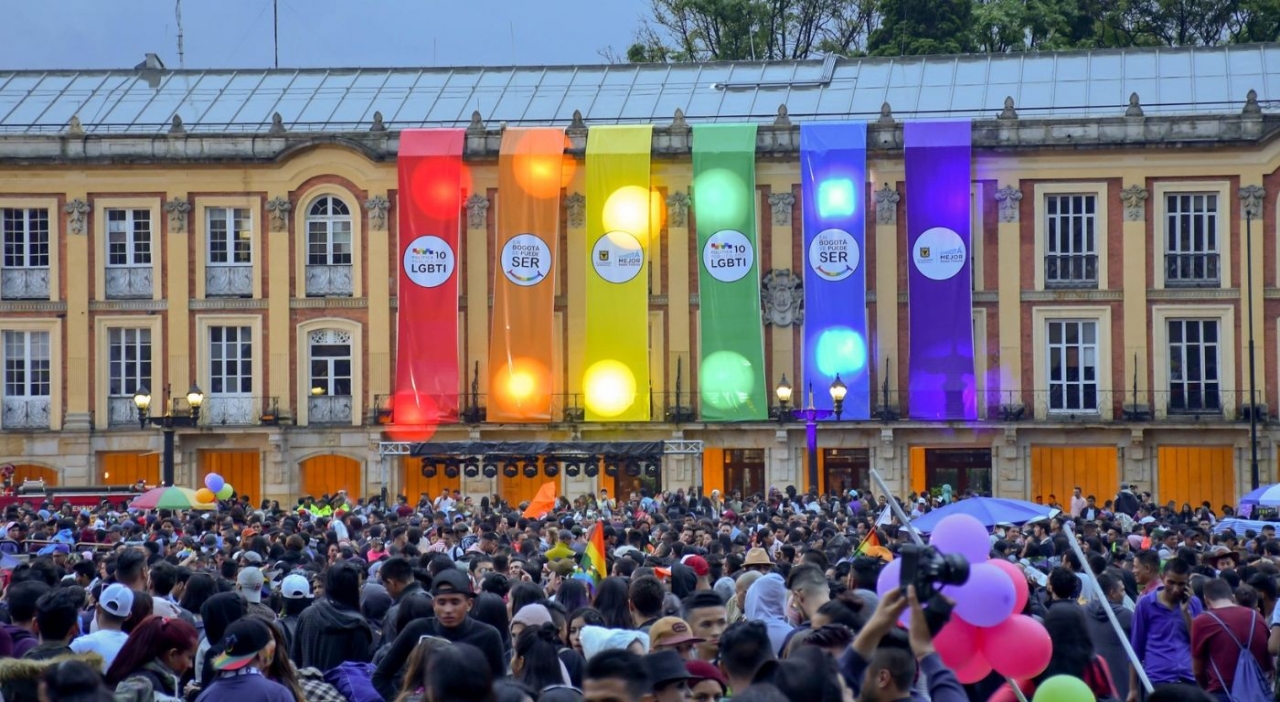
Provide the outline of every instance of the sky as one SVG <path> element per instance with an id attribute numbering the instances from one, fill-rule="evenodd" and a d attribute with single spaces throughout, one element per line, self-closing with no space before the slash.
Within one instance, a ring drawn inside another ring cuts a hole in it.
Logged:
<path id="1" fill-rule="evenodd" d="M 572 64 L 604 63 L 603 49 L 624 55 L 649 7 L 649 0 L 278 0 L 279 60 L 280 67 L 363 67 Z M 273 0 L 0 0 L 0 10 L 9 29 L 0 43 L 0 70 L 133 68 L 148 53 L 157 53 L 168 68 L 179 68 L 176 5 L 181 4 L 185 68 L 260 68 L 273 66 Z M 23 26 L 34 31 L 12 31 Z"/>

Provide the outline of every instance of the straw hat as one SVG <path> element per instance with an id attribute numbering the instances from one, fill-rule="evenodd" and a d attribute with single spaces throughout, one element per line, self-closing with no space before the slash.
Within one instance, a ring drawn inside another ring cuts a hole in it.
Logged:
<path id="1" fill-rule="evenodd" d="M 756 547 L 749 550 L 743 563 L 743 567 L 758 566 L 771 566 L 773 563 L 764 548 Z"/>

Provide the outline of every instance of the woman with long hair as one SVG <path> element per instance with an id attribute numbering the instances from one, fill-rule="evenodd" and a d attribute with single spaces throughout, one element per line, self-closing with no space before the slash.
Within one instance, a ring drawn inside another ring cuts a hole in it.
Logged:
<path id="1" fill-rule="evenodd" d="M 402 683 L 398 695 L 394 698 L 394 702 L 424 702 L 426 687 L 428 683 L 426 674 L 433 655 L 451 644 L 448 640 L 436 637 L 422 637 L 411 653 L 406 662 Z"/>
<path id="2" fill-rule="evenodd" d="M 583 654 L 581 639 L 581 629 L 585 626 L 591 626 L 606 627 L 605 620 L 599 611 L 592 607 L 581 607 L 571 612 L 568 618 L 568 636 L 567 645 L 577 653 Z"/>
<path id="3" fill-rule="evenodd" d="M 552 624 L 545 624 L 535 627 L 529 627 L 522 631 L 516 639 L 511 667 L 512 677 L 540 692 L 550 686 L 571 684 L 569 676 L 558 655 L 560 643 L 557 628 Z"/>
<path id="4" fill-rule="evenodd" d="M 298 671 L 286 653 L 288 644 L 283 633 L 278 627 L 273 625 L 268 627 L 276 646 L 277 653 L 263 672 L 264 676 L 282 685 L 291 692 L 297 702 L 307 702 L 307 696 L 301 684 Z M 321 676 L 320 683 L 327 685 Z M 333 689 L 333 694 L 340 694 L 337 690 Z"/>
<path id="5" fill-rule="evenodd" d="M 458 643 L 434 652 L 427 666 L 427 682 L 425 698 L 431 702 L 494 702 L 495 698 L 493 674 L 481 650 L 469 644 Z"/>
<path id="6" fill-rule="evenodd" d="M 115 689 L 117 702 L 179 702 L 183 699 L 180 681 L 193 667 L 199 635 L 192 625 L 180 619 L 151 616 L 140 623 L 130 635 L 106 673 L 106 683 Z"/>
<path id="7" fill-rule="evenodd" d="M 574 611 L 591 603 L 586 584 L 577 578 L 568 578 L 562 582 L 556 594 L 556 601 L 562 604 L 567 611 Z"/>
<path id="8" fill-rule="evenodd" d="M 620 577 L 606 577 L 599 585 L 593 605 L 603 618 L 607 628 L 624 629 L 634 628 L 634 621 L 628 606 L 628 590 L 627 581 Z"/>
<path id="9" fill-rule="evenodd" d="M 204 602 L 218 592 L 216 582 L 211 574 L 205 573 L 193 573 L 188 580 L 179 605 L 184 610 L 193 614 L 195 619 L 195 627 L 198 633 L 203 634 L 204 624 L 200 612 Z"/>

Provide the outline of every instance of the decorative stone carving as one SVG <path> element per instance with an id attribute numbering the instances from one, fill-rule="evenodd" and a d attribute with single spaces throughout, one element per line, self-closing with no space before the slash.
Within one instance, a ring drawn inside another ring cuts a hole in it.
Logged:
<path id="1" fill-rule="evenodd" d="M 580 192 L 573 192 L 566 196 L 565 201 L 566 213 L 569 227 L 577 228 L 581 228 L 585 226 L 585 198 Z"/>
<path id="2" fill-rule="evenodd" d="M 772 220 L 774 225 L 781 226 L 790 226 L 792 221 L 792 212 L 795 201 L 794 193 L 788 192 L 779 192 L 768 195 L 768 201 L 772 211 Z"/>
<path id="3" fill-rule="evenodd" d="M 172 136 L 180 136 L 186 134 L 186 130 L 180 115 L 174 114 L 172 117 L 170 130 L 168 130 L 168 134 Z"/>
<path id="4" fill-rule="evenodd" d="M 788 114 L 788 110 L 785 104 L 780 104 L 774 124 L 775 127 L 790 127 L 792 124 Z"/>
<path id="5" fill-rule="evenodd" d="M 875 192 L 876 216 L 877 224 L 883 225 L 896 224 L 897 206 L 901 198 L 900 194 L 886 183 L 883 187 Z"/>
<path id="6" fill-rule="evenodd" d="M 383 132 L 387 131 L 382 113 L 379 111 L 375 111 L 370 129 L 371 132 Z"/>
<path id="7" fill-rule="evenodd" d="M 1242 114 L 1248 116 L 1261 116 L 1261 108 L 1258 102 L 1256 90 L 1250 89 L 1247 94 L 1246 98 L 1246 102 L 1242 110 Z"/>
<path id="8" fill-rule="evenodd" d="M 767 272 L 762 279 L 762 303 L 764 324 L 783 327 L 803 324 L 803 280 L 787 269 L 774 269 Z"/>
<path id="9" fill-rule="evenodd" d="M 279 112 L 273 113 L 271 126 L 268 131 L 268 134 L 273 135 L 284 135 L 288 130 L 284 127 L 282 116 Z"/>
<path id="10" fill-rule="evenodd" d="M 1001 222 L 1010 223 L 1019 222 L 1019 204 L 1023 196 L 1020 189 L 1012 185 L 1006 185 L 996 191 L 995 198 L 999 206 L 999 217 Z"/>
<path id="11" fill-rule="evenodd" d="M 687 131 L 691 128 L 687 122 L 682 109 L 676 108 L 674 115 L 673 120 L 669 128 L 673 131 Z"/>
<path id="12" fill-rule="evenodd" d="M 292 204 L 288 199 L 282 196 L 278 196 L 268 201 L 266 206 L 271 218 L 271 230 L 277 232 L 285 231 L 287 227 L 289 215 L 291 210 Z"/>
<path id="13" fill-rule="evenodd" d="M 473 114 L 467 128 L 467 133 L 478 133 L 483 134 L 486 130 L 480 113 L 478 110 L 473 112 Z"/>
<path id="14" fill-rule="evenodd" d="M 171 233 L 185 234 L 187 230 L 188 214 L 191 209 L 190 203 L 186 200 L 175 196 L 174 198 L 164 203 L 164 208 L 169 217 L 169 226 Z"/>
<path id="15" fill-rule="evenodd" d="M 585 124 L 584 118 L 580 110 L 575 109 L 570 124 L 567 129 L 579 131 L 584 131 L 588 128 Z"/>
<path id="16" fill-rule="evenodd" d="M 1122 190 L 1120 195 L 1125 211 L 1125 219 L 1128 221 L 1143 221 L 1145 213 L 1145 203 L 1149 196 L 1148 190 L 1136 184 Z"/>
<path id="17" fill-rule="evenodd" d="M 1125 113 L 1125 117 L 1144 117 L 1144 112 L 1141 106 L 1139 96 L 1136 92 L 1132 92 L 1129 98 L 1129 103 Z"/>
<path id="18" fill-rule="evenodd" d="M 482 229 L 486 226 L 487 212 L 490 204 L 488 199 L 479 193 L 475 193 L 468 197 L 465 204 L 467 209 L 468 228 L 473 229 Z"/>
<path id="19" fill-rule="evenodd" d="M 679 227 L 683 227 L 687 226 L 687 214 L 689 206 L 689 197 L 685 192 L 679 191 L 674 191 L 666 198 L 666 202 L 668 209 L 668 220 L 671 226 Z"/>
<path id="20" fill-rule="evenodd" d="M 892 126 L 895 122 L 889 102 L 883 102 L 880 111 L 880 115 L 877 121 L 878 124 L 886 126 Z"/>
<path id="21" fill-rule="evenodd" d="M 1015 106 L 1014 100 L 1011 96 L 1007 96 L 1004 101 L 1002 111 L 998 114 L 998 119 L 1005 120 L 1014 120 L 1018 119 L 1018 115 Z"/>
<path id="22" fill-rule="evenodd" d="M 1239 195 L 1242 205 L 1242 216 L 1257 218 L 1261 217 L 1261 209 L 1263 200 L 1265 196 L 1265 191 L 1263 187 L 1258 185 L 1248 185 L 1240 188 Z"/>
<path id="23" fill-rule="evenodd" d="M 68 124 L 68 135 L 75 137 L 83 136 L 85 134 L 82 123 L 79 117 L 73 114 Z"/>
<path id="24" fill-rule="evenodd" d="M 83 200 L 77 198 L 65 203 L 64 210 L 68 217 L 68 226 L 71 233 L 81 235 L 85 233 L 85 222 L 89 207 L 87 203 Z"/>
<path id="25" fill-rule="evenodd" d="M 387 215 L 390 203 L 388 199 L 382 195 L 376 195 L 365 202 L 365 206 L 369 213 L 370 225 L 373 230 L 385 230 L 387 226 Z"/>

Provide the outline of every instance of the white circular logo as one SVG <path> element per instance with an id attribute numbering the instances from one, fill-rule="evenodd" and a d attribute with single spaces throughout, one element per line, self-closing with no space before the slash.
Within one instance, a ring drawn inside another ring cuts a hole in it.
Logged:
<path id="1" fill-rule="evenodd" d="M 843 280 L 855 272 L 860 262 L 860 249 L 854 237 L 840 229 L 831 228 L 820 232 L 811 242 L 808 248 L 808 258 L 810 267 L 821 279 L 833 282 Z"/>
<path id="2" fill-rule="evenodd" d="M 964 242 L 958 234 L 949 228 L 935 227 L 925 231 L 918 237 L 913 250 L 914 265 L 921 274 L 933 280 L 947 280 L 958 274 L 964 266 L 967 259 L 967 250 Z"/>
<path id="3" fill-rule="evenodd" d="M 592 265 L 596 273 L 603 279 L 611 283 L 620 284 L 625 283 L 635 278 L 644 267 L 644 251 L 639 241 L 629 233 L 621 231 L 614 231 L 601 236 L 594 245 L 591 256 Z"/>
<path id="4" fill-rule="evenodd" d="M 403 265 L 407 277 L 418 286 L 426 288 L 433 288 L 444 284 L 453 274 L 455 267 L 455 255 L 449 244 L 439 237 L 433 236 L 421 236 L 412 241 L 404 252 Z"/>
<path id="5" fill-rule="evenodd" d="M 722 230 L 710 236 L 703 248 L 703 263 L 710 276 L 722 282 L 734 282 L 746 276 L 754 263 L 754 253 L 752 244 L 743 233 L 733 230 Z"/>
<path id="6" fill-rule="evenodd" d="M 539 284 L 551 273 L 551 253 L 546 243 L 538 236 L 528 233 L 513 236 L 502 248 L 500 264 L 507 279 L 517 285 L 527 287 Z"/>

